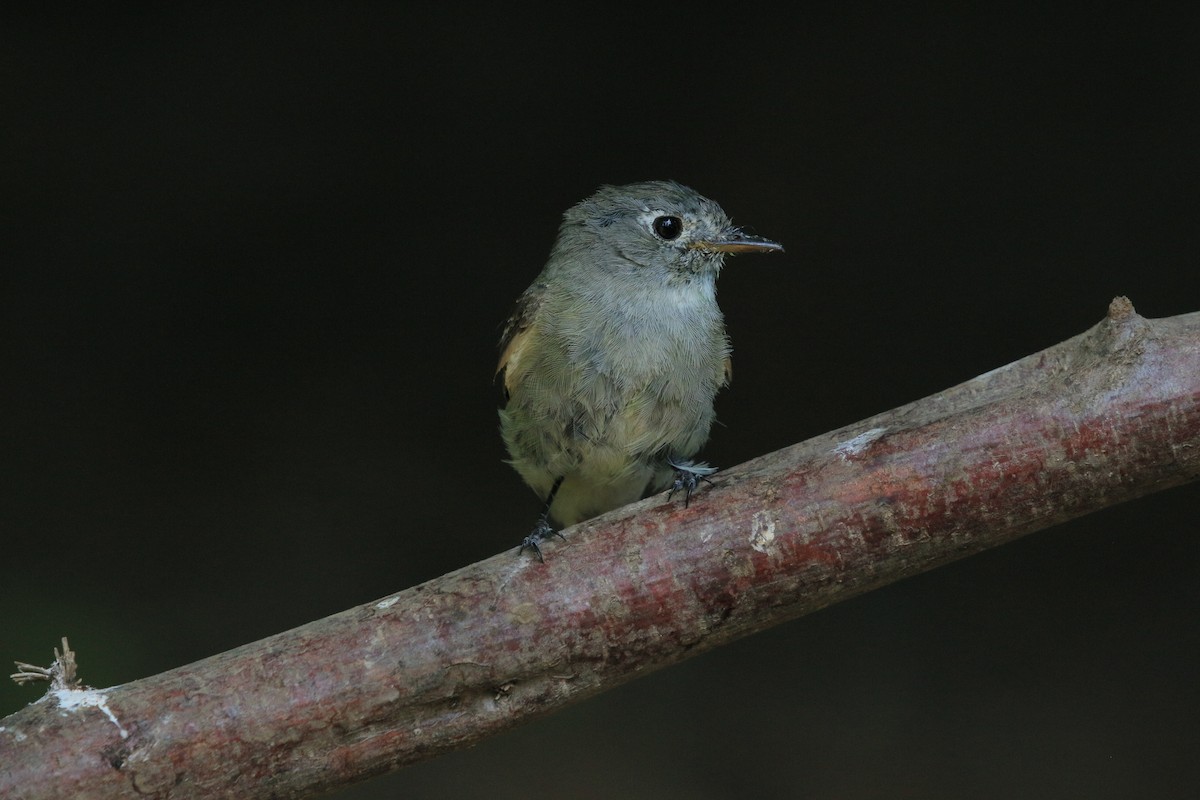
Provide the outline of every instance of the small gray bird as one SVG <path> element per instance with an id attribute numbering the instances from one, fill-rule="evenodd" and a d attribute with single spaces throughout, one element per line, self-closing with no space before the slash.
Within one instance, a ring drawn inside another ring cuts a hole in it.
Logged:
<path id="1" fill-rule="evenodd" d="M 498 368 L 508 402 L 500 414 L 502 435 L 515 469 L 546 504 L 536 526 L 521 544 L 543 558 L 539 542 L 558 534 L 548 520 L 568 526 L 667 488 L 689 495 L 715 468 L 688 460 L 705 444 L 714 419 L 714 394 L 730 380 L 730 344 L 714 292 L 726 253 L 783 251 L 781 244 L 740 231 L 717 204 L 677 182 L 654 181 L 604 187 L 566 212 L 546 267 L 519 299 L 503 330 Z"/>

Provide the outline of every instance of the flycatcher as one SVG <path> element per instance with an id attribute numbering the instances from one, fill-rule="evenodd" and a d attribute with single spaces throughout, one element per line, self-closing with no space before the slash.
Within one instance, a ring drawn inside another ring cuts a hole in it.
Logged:
<path id="1" fill-rule="evenodd" d="M 662 490 L 683 491 L 686 499 L 716 469 L 690 460 L 707 440 L 714 418 L 713 397 L 730 379 L 730 344 L 716 299 L 716 281 L 727 253 L 783 251 L 782 245 L 735 228 L 720 206 L 683 185 L 667 180 L 604 187 L 566 212 L 547 264 L 532 285 L 522 294 L 504 328 L 497 374 L 502 377 L 507 405 L 500 412 L 502 435 L 515 469 L 545 503 L 538 522 L 521 544 L 542 558 L 541 541 L 559 534 L 549 520 L 568 526 Z"/>

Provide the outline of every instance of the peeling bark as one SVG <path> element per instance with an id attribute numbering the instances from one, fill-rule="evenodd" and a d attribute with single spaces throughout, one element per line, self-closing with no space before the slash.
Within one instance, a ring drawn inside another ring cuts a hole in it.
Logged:
<path id="1" fill-rule="evenodd" d="M 727 470 L 687 508 L 658 496 L 567 530 L 567 542 L 547 542 L 545 564 L 508 552 L 388 597 L 169 672 L 78 697 L 59 690 L 0 721 L 0 796 L 7 798 L 258 798 L 307 796 L 451 750 L 683 658 L 885 584 L 1078 516 L 1200 477 L 1200 313 L 1152 321 L 1137 316 L 1126 299 L 1117 298 L 1104 321 L 1077 337 L 926 399 Z"/>

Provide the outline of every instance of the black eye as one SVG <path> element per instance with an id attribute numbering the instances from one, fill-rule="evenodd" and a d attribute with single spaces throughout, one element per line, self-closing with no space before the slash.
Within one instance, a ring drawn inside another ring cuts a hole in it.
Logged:
<path id="1" fill-rule="evenodd" d="M 673 216 L 662 216 L 655 218 L 652 224 L 654 232 L 664 240 L 674 240 L 682 233 L 683 227 L 683 222 L 679 217 Z"/>

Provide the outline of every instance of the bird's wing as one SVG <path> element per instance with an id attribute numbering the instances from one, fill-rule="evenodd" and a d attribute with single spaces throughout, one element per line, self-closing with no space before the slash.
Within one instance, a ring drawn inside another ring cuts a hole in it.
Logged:
<path id="1" fill-rule="evenodd" d="M 731 356 L 726 356 L 723 361 L 723 377 L 722 386 L 727 386 L 731 384 L 732 376 L 732 361 Z"/>
<path id="2" fill-rule="evenodd" d="M 536 327 L 536 318 L 544 296 L 544 285 L 536 284 L 523 293 L 517 301 L 514 310 L 506 322 L 499 346 L 501 353 L 495 373 L 497 378 L 503 374 L 503 385 L 506 396 L 509 394 L 518 373 L 520 362 L 526 347 L 533 339 L 532 335 Z"/>

